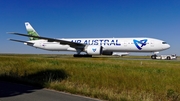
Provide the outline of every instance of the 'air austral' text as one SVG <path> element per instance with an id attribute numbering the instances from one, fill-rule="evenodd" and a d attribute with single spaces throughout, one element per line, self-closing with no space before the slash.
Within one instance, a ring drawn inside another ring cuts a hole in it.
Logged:
<path id="1" fill-rule="evenodd" d="M 105 40 L 102 39 L 98 40 L 73 40 L 70 42 L 83 43 L 87 45 L 105 45 L 112 46 L 112 45 L 116 46 L 120 46 L 121 44 L 117 41 L 119 40 L 113 40 L 115 39 L 110 40 L 106 39 Z"/>

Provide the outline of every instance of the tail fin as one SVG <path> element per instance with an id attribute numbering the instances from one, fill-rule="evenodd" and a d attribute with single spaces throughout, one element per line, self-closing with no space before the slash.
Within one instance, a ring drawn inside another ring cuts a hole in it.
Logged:
<path id="1" fill-rule="evenodd" d="M 29 22 L 25 22 L 25 25 L 28 35 L 37 36 L 39 36 L 37 32 L 36 32 L 30 24 Z M 38 38 L 30 37 L 28 38 L 31 40 L 38 40 Z"/>

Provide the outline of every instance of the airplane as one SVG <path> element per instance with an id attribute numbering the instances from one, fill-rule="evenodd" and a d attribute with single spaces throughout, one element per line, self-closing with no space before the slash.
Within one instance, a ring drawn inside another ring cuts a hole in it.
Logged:
<path id="1" fill-rule="evenodd" d="M 153 38 L 144 37 L 120 38 L 66 38 L 68 39 L 62 38 L 61 39 L 55 38 L 51 38 L 39 36 L 39 35 L 30 24 L 29 22 L 25 22 L 25 26 L 27 31 L 27 34 L 24 34 L 13 32 L 8 33 L 10 34 L 18 35 L 22 36 L 29 37 L 29 41 L 25 41 L 13 39 L 9 39 L 9 40 L 23 43 L 26 45 L 41 49 L 45 50 L 54 51 L 72 51 L 78 53 L 73 55 L 75 56 L 73 57 L 92 57 L 92 55 L 113 55 L 113 52 L 154 52 L 153 56 L 152 54 L 151 57 L 152 59 L 156 59 L 156 53 L 159 53 L 159 51 L 162 51 L 167 49 L 170 48 L 170 45 L 166 42 L 162 40 Z M 82 52 L 86 52 L 86 54 L 81 54 Z"/>
<path id="2" fill-rule="evenodd" d="M 111 55 L 116 56 L 126 56 L 130 54 L 127 52 L 124 53 L 120 52 L 113 52 L 113 54 Z"/>

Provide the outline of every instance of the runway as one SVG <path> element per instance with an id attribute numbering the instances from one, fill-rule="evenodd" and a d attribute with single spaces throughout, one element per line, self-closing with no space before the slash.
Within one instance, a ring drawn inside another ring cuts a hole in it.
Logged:
<path id="1" fill-rule="evenodd" d="M 100 100 L 87 97 L 76 95 L 66 93 L 62 92 L 60 92 L 52 90 L 41 88 L 29 86 L 18 84 L 12 83 L 1 81 L 0 82 L 0 101 L 100 101 Z"/>

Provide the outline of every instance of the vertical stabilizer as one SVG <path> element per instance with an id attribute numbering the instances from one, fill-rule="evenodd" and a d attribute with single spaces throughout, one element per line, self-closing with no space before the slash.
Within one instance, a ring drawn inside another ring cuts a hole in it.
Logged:
<path id="1" fill-rule="evenodd" d="M 37 32 L 36 32 L 30 24 L 29 22 L 25 22 L 25 25 L 28 35 L 37 36 L 39 36 Z M 38 40 L 38 38 L 30 37 L 28 38 L 31 40 Z"/>

